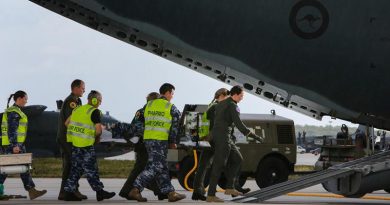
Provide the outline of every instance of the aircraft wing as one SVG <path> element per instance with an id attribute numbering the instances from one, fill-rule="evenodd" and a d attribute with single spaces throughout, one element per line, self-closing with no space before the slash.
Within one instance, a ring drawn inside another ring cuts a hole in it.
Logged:
<path id="1" fill-rule="evenodd" d="M 388 22 L 390 5 L 390 0 L 380 0 L 372 2 L 362 0 L 330 1 L 306 0 L 293 1 L 289 0 L 249 0 L 245 1 L 229 0 L 222 1 L 212 0 L 169 0 L 165 1 L 147 0 L 30 0 L 37 4 L 81 24 L 193 70 L 231 85 L 242 85 L 249 93 L 320 120 L 326 115 L 357 123 L 370 125 L 384 129 L 390 129 L 390 110 L 388 104 L 390 93 L 386 82 L 390 72 L 387 68 L 390 58 L 383 56 L 390 51 L 389 37 L 390 27 Z"/>

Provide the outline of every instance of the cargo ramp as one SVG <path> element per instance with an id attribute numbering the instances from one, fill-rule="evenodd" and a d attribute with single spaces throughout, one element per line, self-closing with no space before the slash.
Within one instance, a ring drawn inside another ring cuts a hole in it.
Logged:
<path id="1" fill-rule="evenodd" d="M 326 183 L 334 181 L 338 184 L 335 185 L 337 190 L 334 191 L 330 188 L 326 190 L 337 193 L 349 197 L 359 197 L 370 191 L 359 186 L 364 186 L 365 184 L 359 182 L 363 182 L 365 178 L 371 178 L 368 176 L 382 173 L 387 174 L 390 169 L 390 151 L 386 151 L 377 154 L 352 161 L 336 165 L 326 170 L 321 171 L 293 180 L 288 181 L 270 186 L 257 191 L 250 192 L 242 197 L 232 200 L 232 201 L 240 203 L 247 203 L 260 202 L 292 192 L 309 187 L 322 183 Z M 366 193 L 360 193 L 362 189 Z"/>

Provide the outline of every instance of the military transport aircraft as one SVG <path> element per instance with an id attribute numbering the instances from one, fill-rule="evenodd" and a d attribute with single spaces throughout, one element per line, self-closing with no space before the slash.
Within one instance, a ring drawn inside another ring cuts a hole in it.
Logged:
<path id="1" fill-rule="evenodd" d="M 56 140 L 58 124 L 59 112 L 57 111 L 46 111 L 47 106 L 41 105 L 30 105 L 22 108 L 23 112 L 27 115 L 29 120 L 27 137 L 25 142 L 27 151 L 33 153 L 34 157 L 56 157 L 60 156 L 59 146 Z M 104 126 L 101 142 L 95 146 L 97 155 L 99 157 L 108 157 L 120 155 L 131 151 L 130 146 L 123 136 L 128 124 L 120 122 L 107 113 L 102 116 L 102 123 Z M 3 113 L 1 113 L 0 117 L 2 117 Z"/>
<path id="2" fill-rule="evenodd" d="M 390 95 L 387 82 L 390 75 L 388 52 L 390 52 L 390 32 L 389 15 L 390 1 L 386 0 L 369 1 L 365 0 L 347 0 L 343 1 L 333 0 L 322 1 L 318 0 L 248 0 L 244 1 L 230 0 L 221 1 L 203 0 L 175 0 L 165 1 L 143 0 L 29 0 L 39 5 L 81 24 L 199 72 L 232 85 L 240 84 L 244 86 L 247 92 L 318 119 L 326 115 L 383 129 L 390 130 L 390 110 L 388 106 Z"/>
<path id="3" fill-rule="evenodd" d="M 390 93 L 387 82 L 390 75 L 389 63 L 390 43 L 389 0 L 343 0 L 247 0 L 243 1 L 231 0 L 172 0 L 166 1 L 142 0 L 29 0 L 32 2 L 93 29 L 201 73 L 231 85 L 242 85 L 249 92 L 257 96 L 320 120 L 324 116 L 329 116 L 390 131 L 390 111 L 389 107 Z M 305 186 L 312 186 L 314 178 L 318 183 L 326 182 L 326 190 L 351 197 L 358 197 L 375 190 L 390 188 L 390 181 L 380 180 L 390 176 L 390 170 L 382 164 L 390 164 L 387 159 L 389 152 L 379 154 L 340 165 L 339 169 L 325 170 L 329 175 L 322 176 L 322 172 L 305 182 Z M 342 169 L 352 164 L 370 168 L 364 176 L 360 170 Z M 262 193 L 255 191 L 245 197 L 257 196 Z M 287 190 L 294 190 L 304 187 L 300 184 Z M 275 189 L 282 193 L 278 184 Z"/>

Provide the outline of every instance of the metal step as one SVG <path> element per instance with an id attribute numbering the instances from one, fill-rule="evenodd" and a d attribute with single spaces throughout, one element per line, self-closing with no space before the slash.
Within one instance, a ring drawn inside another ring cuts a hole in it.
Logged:
<path id="1" fill-rule="evenodd" d="M 390 155 L 390 151 L 382 152 L 378 154 L 362 158 L 352 161 L 340 164 L 323 171 L 317 172 L 313 174 L 307 175 L 298 179 L 288 181 L 264 188 L 260 190 L 248 193 L 242 197 L 232 200 L 232 201 L 240 203 L 247 203 L 260 202 L 266 200 L 285 194 L 309 187 L 331 180 L 331 179 L 345 177 L 353 174 L 359 170 L 358 167 L 365 166 L 369 164 L 381 163 L 383 161 L 388 160 Z"/>

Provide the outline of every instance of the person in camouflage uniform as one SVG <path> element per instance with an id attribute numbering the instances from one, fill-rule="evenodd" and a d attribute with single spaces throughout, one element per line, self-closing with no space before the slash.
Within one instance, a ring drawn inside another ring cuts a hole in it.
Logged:
<path id="1" fill-rule="evenodd" d="M 168 146 L 172 149 L 176 149 L 176 138 L 178 134 L 180 113 L 179 111 L 170 101 L 173 97 L 175 87 L 167 82 L 160 87 L 159 91 L 162 96 L 161 98 L 148 102 L 145 108 L 144 116 L 145 120 L 144 135 L 144 142 L 148 155 L 148 161 L 145 170 L 137 177 L 129 194 L 129 197 L 133 198 L 140 202 L 145 202 L 148 200 L 142 197 L 141 193 L 146 186 L 152 182 L 152 180 L 157 179 L 160 192 L 168 195 L 168 201 L 172 202 L 180 200 L 185 198 L 185 195 L 176 193 L 171 183 L 169 173 L 167 158 Z"/>
<path id="2" fill-rule="evenodd" d="M 82 80 L 76 79 L 71 83 L 71 93 L 64 101 L 60 111 L 58 123 L 57 141 L 60 147 L 61 154 L 62 160 L 62 178 L 60 190 L 58 197 L 58 200 L 64 200 L 64 185 L 69 176 L 71 164 L 72 148 L 72 144 L 68 139 L 67 141 L 66 132 L 67 128 L 65 126 L 65 122 L 71 114 L 73 109 L 77 107 L 82 105 L 82 101 L 81 101 L 80 97 L 82 97 L 85 91 L 85 84 Z M 82 199 L 87 199 L 87 196 L 80 193 L 77 188 L 75 195 Z M 77 186 L 78 188 L 78 181 Z"/>
<path id="3" fill-rule="evenodd" d="M 2 142 L 3 150 L 5 154 L 13 154 L 26 153 L 26 148 L 24 144 L 24 140 L 26 136 L 27 132 L 27 128 L 28 122 L 27 116 L 23 113 L 21 109 L 26 105 L 28 98 L 27 94 L 23 91 L 18 91 L 9 97 L 6 110 L 3 114 L 2 119 L 2 124 L 1 128 L 2 132 Z M 32 200 L 43 195 L 48 191 L 45 190 L 39 191 L 35 189 L 35 185 L 29 172 L 20 174 L 25 190 L 27 190 L 29 194 L 29 198 Z M 7 174 L 0 174 L 0 184 L 4 183 L 7 177 Z M 12 97 L 15 102 L 13 106 L 9 107 L 9 103 Z"/>
<path id="4" fill-rule="evenodd" d="M 84 173 L 91 187 L 96 193 L 96 197 L 97 201 L 112 198 L 116 194 L 113 192 L 108 192 L 103 189 L 103 183 L 99 180 L 98 168 L 94 144 L 99 143 L 102 132 L 101 117 L 101 111 L 97 109 L 100 105 L 102 100 L 102 95 L 97 91 L 92 90 L 88 96 L 88 104 L 75 108 L 70 116 L 65 123 L 67 126 L 67 137 L 71 138 L 72 144 L 72 155 L 71 162 L 72 162 L 70 174 L 64 186 L 65 194 L 64 201 L 81 201 L 82 199 L 76 196 L 75 193 L 77 189 L 77 183 L 81 177 Z"/>
<path id="5" fill-rule="evenodd" d="M 131 140 L 134 144 L 134 150 L 136 154 L 136 160 L 133 168 L 121 190 L 118 195 L 129 200 L 136 200 L 127 196 L 133 187 L 133 184 L 137 176 L 145 169 L 148 158 L 148 154 L 143 141 L 144 125 L 145 120 L 143 116 L 144 116 L 144 112 L 145 106 L 137 111 L 130 125 L 130 128 L 127 134 Z M 148 188 L 154 191 L 155 195 L 158 195 L 159 200 L 162 200 L 168 197 L 166 195 L 160 194 L 155 180 L 154 179 Z M 156 99 L 160 97 L 159 93 L 153 92 L 148 94 L 146 98 L 148 102 Z M 137 138 L 138 142 L 133 140 Z"/>

